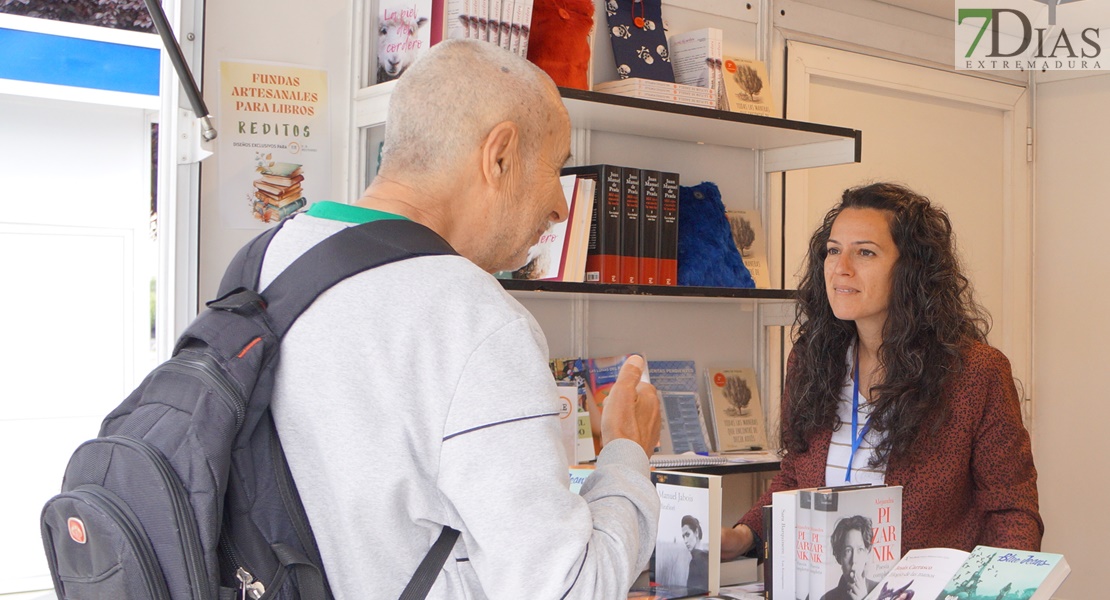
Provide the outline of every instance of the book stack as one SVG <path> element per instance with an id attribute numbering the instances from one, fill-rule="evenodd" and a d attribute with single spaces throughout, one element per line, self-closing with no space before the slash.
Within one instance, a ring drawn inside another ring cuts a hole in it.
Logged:
<path id="1" fill-rule="evenodd" d="M 669 45 L 671 52 L 671 60 L 676 83 L 709 89 L 714 102 L 714 108 L 726 108 L 719 105 L 723 98 L 722 57 L 723 39 L 722 30 L 715 28 L 705 28 L 681 34 L 672 35 L 669 39 Z"/>
<path id="2" fill-rule="evenodd" d="M 450 39 L 476 39 L 489 42 L 520 56 L 527 57 L 534 0 L 446 0 L 445 15 L 445 30 L 443 37 Z"/>
<path id="3" fill-rule="evenodd" d="M 638 78 L 625 79 L 601 83 L 594 85 L 594 91 L 610 94 L 707 108 L 717 108 L 716 92 L 710 88 Z"/>
<path id="4" fill-rule="evenodd" d="M 859 597 L 874 590 L 878 582 L 892 570 L 901 556 L 902 516 L 902 487 L 858 485 L 783 491 L 774 493 L 770 510 L 765 518 L 765 534 L 772 552 L 766 564 L 765 580 L 770 581 L 771 598 L 792 600 L 799 598 L 848 597 Z"/>
<path id="5" fill-rule="evenodd" d="M 677 173 L 611 165 L 588 165 L 563 169 L 563 174 L 574 174 L 594 181 L 594 207 L 591 218 L 585 265 L 585 281 L 590 282 L 650 285 L 677 285 L 678 229 L 678 199 L 680 178 Z"/>
<path id="6" fill-rule="evenodd" d="M 307 202 L 303 195 L 302 182 L 304 178 L 301 164 L 276 162 L 261 171 L 261 177 L 253 182 L 254 188 L 253 210 L 255 218 L 267 223 L 279 221 L 291 215 L 305 206 Z"/>

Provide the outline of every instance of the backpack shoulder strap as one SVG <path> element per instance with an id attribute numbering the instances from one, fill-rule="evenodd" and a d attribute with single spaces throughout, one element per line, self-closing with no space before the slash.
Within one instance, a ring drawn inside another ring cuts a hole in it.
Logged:
<path id="1" fill-rule="evenodd" d="M 258 235 L 240 249 L 231 261 L 226 269 L 220 284 L 216 298 L 224 298 L 239 287 L 254 291 L 258 290 L 259 279 L 263 260 L 271 240 L 289 219 L 283 219 L 275 226 Z"/>
<path id="2" fill-rule="evenodd" d="M 409 258 L 433 255 L 457 255 L 455 251 L 442 237 L 423 225 L 407 220 L 381 220 L 348 227 L 330 236 L 299 257 L 276 278 L 261 294 L 265 300 L 273 331 L 281 338 L 304 310 L 308 308 L 320 294 L 348 277 L 376 267 Z"/>

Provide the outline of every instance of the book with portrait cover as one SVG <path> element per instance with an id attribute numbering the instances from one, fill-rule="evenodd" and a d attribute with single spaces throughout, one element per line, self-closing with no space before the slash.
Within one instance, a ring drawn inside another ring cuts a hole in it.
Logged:
<path id="1" fill-rule="evenodd" d="M 725 56 L 722 62 L 722 73 L 729 111 L 768 116 L 774 116 L 775 112 L 772 102 L 772 96 L 765 64 L 761 61 Z"/>
<path id="2" fill-rule="evenodd" d="M 594 180 L 594 203 L 588 236 L 585 272 L 585 282 L 613 283 L 619 283 L 621 228 L 621 215 L 620 210 L 622 199 L 621 167 L 607 164 L 590 165 L 564 168 L 562 174 L 573 174 Z"/>
<path id="3" fill-rule="evenodd" d="M 651 563 L 650 591 L 660 598 L 673 598 L 718 593 L 720 586 L 720 548 L 721 540 L 722 476 L 696 473 L 661 471 L 652 471 L 651 476 L 660 500 L 660 509 L 656 546 Z"/>
<path id="4" fill-rule="evenodd" d="M 890 572 L 901 557 L 902 515 L 902 486 L 851 486 L 842 488 L 822 488 L 813 492 L 807 543 L 810 572 L 809 591 L 810 598 L 822 598 L 831 593 L 836 597 L 860 597 L 872 591 L 880 580 Z"/>
<path id="5" fill-rule="evenodd" d="M 706 386 L 711 412 L 713 437 L 716 445 L 715 450 L 722 452 L 765 449 L 767 445 L 767 435 L 762 406 L 760 400 L 755 371 L 748 368 L 712 367 L 706 370 Z"/>
<path id="6" fill-rule="evenodd" d="M 864 600 L 907 600 L 912 598 L 930 600 L 1048 600 L 1064 581 L 1071 570 L 1065 558 L 1059 554 L 978 546 L 970 552 L 946 548 L 931 548 L 910 550 Z"/>

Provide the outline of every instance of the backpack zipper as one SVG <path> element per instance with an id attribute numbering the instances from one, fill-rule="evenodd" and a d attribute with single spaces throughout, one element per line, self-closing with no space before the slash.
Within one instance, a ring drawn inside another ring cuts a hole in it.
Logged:
<path id="1" fill-rule="evenodd" d="M 128 542 L 135 551 L 146 586 L 152 600 L 170 600 L 170 595 L 164 579 L 154 575 L 162 572 L 152 546 L 141 526 L 137 524 L 137 518 L 123 501 L 103 488 L 93 484 L 80 485 L 69 493 L 70 496 L 83 500 L 105 513 L 118 524 Z"/>
<path id="2" fill-rule="evenodd" d="M 198 358 L 188 357 L 179 355 L 171 358 L 162 367 L 172 371 L 183 372 L 175 367 L 184 367 L 190 371 L 188 374 L 199 375 L 201 379 L 224 393 L 218 395 L 236 415 L 236 431 L 241 427 L 245 417 L 246 409 L 246 402 L 239 391 L 227 381 L 218 366 L 214 366 L 215 359 L 202 353 Z"/>
<path id="3" fill-rule="evenodd" d="M 157 469 L 166 485 L 173 507 L 183 542 L 186 561 L 186 568 L 192 589 L 200 591 L 202 598 L 208 598 L 209 582 L 205 572 L 203 551 L 198 539 L 197 524 L 184 488 L 172 467 L 161 453 L 146 441 L 125 436 L 116 435 L 106 438 L 144 454 Z"/>

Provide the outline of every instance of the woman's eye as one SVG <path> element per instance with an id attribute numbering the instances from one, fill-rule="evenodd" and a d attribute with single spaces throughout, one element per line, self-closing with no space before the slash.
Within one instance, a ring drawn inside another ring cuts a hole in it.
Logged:
<path id="1" fill-rule="evenodd" d="M 839 248 L 833 247 L 829 247 L 831 248 L 827 248 L 827 254 L 830 255 L 837 255 L 840 253 Z"/>

